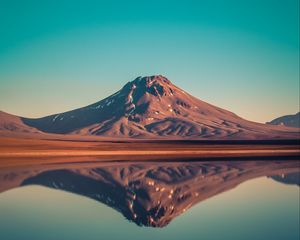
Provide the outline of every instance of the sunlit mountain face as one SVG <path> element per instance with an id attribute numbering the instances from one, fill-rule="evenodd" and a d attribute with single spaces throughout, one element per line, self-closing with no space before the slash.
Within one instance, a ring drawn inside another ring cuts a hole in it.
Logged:
<path id="1" fill-rule="evenodd" d="M 39 185 L 74 193 L 90 198 L 107 205 L 121 213 L 127 219 L 140 226 L 163 227 L 169 224 L 172 220 L 202 201 L 233 188 L 247 180 L 263 176 L 272 176 L 277 182 L 279 178 L 289 179 L 298 176 L 297 180 L 288 183 L 299 184 L 299 161 L 255 161 L 237 162 L 232 162 L 166 162 L 132 163 L 105 163 L 89 165 L 55 166 L 43 166 L 25 169 L 8 169 L 0 171 L 0 190 L 2 191 L 20 186 L 31 185 Z"/>
<path id="2" fill-rule="evenodd" d="M 257 123 L 246 120 L 229 111 L 207 103 L 191 95 L 182 89 L 174 85 L 170 80 L 163 76 L 159 75 L 139 77 L 127 83 L 117 92 L 106 98 L 95 103 L 81 108 L 36 119 L 23 118 L 0 112 L 0 130 L 4 130 L 12 132 L 43 133 L 87 135 L 156 139 L 157 138 L 180 139 L 184 138 L 197 139 L 201 138 L 226 139 L 268 139 L 281 138 L 286 139 L 295 138 L 299 138 L 299 131 L 296 129 L 288 128 L 284 126 L 277 126 Z"/>

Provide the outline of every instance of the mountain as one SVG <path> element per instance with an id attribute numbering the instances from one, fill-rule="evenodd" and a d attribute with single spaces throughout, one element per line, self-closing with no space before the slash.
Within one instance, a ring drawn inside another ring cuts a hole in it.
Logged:
<path id="1" fill-rule="evenodd" d="M 39 130 L 24 123 L 24 122 L 21 117 L 20 117 L 0 111 L 0 133 L 6 131 L 22 133 L 42 133 Z"/>
<path id="2" fill-rule="evenodd" d="M 274 125 L 280 125 L 290 127 L 300 128 L 300 112 L 299 112 L 294 115 L 286 115 L 275 119 L 269 122 L 267 122 L 267 124 Z"/>
<path id="3" fill-rule="evenodd" d="M 277 175 L 271 176 L 272 179 L 278 182 L 280 182 L 286 184 L 292 185 L 296 185 L 300 186 L 300 173 L 299 171 L 297 172 L 286 174 Z"/>
<path id="4" fill-rule="evenodd" d="M 221 193 L 234 188 L 238 185 L 248 180 L 264 176 L 283 175 L 287 176 L 299 171 L 299 164 L 295 161 L 246 161 L 216 162 L 182 162 L 122 163 L 91 163 L 82 167 L 82 164 L 62 166 L 63 164 L 31 166 L 27 168 L 8 168 L 0 171 L 0 192 L 20 186 L 39 185 L 70 192 L 87 197 L 112 208 L 121 213 L 124 217 L 140 226 L 159 227 L 164 227 L 176 218 L 194 206 Z"/>
<path id="5" fill-rule="evenodd" d="M 299 138 L 299 131 L 281 126 L 274 126 L 252 122 L 245 120 L 233 113 L 199 100 L 173 84 L 167 78 L 160 75 L 146 77 L 139 77 L 132 81 L 127 83 L 121 90 L 106 98 L 100 101 L 85 107 L 62 113 L 52 115 L 36 119 L 20 118 L 22 123 L 32 128 L 46 133 L 65 134 L 92 135 L 116 137 L 157 138 L 188 138 L 243 139 L 260 139 L 283 138 Z"/>

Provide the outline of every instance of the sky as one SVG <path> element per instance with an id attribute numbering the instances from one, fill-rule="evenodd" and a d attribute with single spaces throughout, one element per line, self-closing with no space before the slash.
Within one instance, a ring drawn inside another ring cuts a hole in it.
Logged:
<path id="1" fill-rule="evenodd" d="M 164 75 L 176 85 L 202 100 L 226 109 L 252 121 L 265 122 L 286 114 L 293 114 L 299 111 L 299 0 L 246 0 L 242 1 L 220 0 L 177 0 L 150 0 L 63 1 L 34 1 L 0 0 L 0 110 L 26 117 L 39 117 L 70 110 L 96 102 L 119 90 L 123 85 L 139 76 L 159 74 Z"/>

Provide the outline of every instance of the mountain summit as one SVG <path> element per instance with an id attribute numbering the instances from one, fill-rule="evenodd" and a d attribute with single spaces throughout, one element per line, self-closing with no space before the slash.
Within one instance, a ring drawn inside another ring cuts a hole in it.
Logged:
<path id="1" fill-rule="evenodd" d="M 229 138 L 250 139 L 275 138 L 292 138 L 299 137 L 299 133 L 292 129 L 280 126 L 273 126 L 251 122 L 241 118 L 233 113 L 202 101 L 194 97 L 175 85 L 165 77 L 160 75 L 139 77 L 132 81 L 127 83 L 122 89 L 108 97 L 98 102 L 82 108 L 37 119 L 21 118 L 22 122 L 26 125 L 43 132 L 65 134 L 96 135 L 118 137 L 161 138 L 161 137 L 174 138 L 216 138 L 225 139 Z"/>

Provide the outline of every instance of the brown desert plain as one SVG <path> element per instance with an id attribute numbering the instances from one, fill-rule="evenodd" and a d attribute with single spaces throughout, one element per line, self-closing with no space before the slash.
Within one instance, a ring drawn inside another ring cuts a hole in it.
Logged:
<path id="1" fill-rule="evenodd" d="M 55 163 L 69 163 L 99 161 L 125 161 L 132 160 L 137 161 L 156 160 L 163 161 L 186 160 L 191 161 L 231 159 L 231 160 L 264 159 L 270 158 L 271 159 L 279 158 L 284 159 L 299 159 L 300 153 L 299 144 L 299 140 L 230 140 L 201 140 L 197 141 L 193 140 L 146 140 L 124 139 L 120 140 L 95 137 L 81 137 L 63 136 L 59 137 L 51 135 L 39 139 L 37 135 L 33 138 L 22 138 L 0 137 L 0 167 L 6 167 L 36 165 Z"/>

